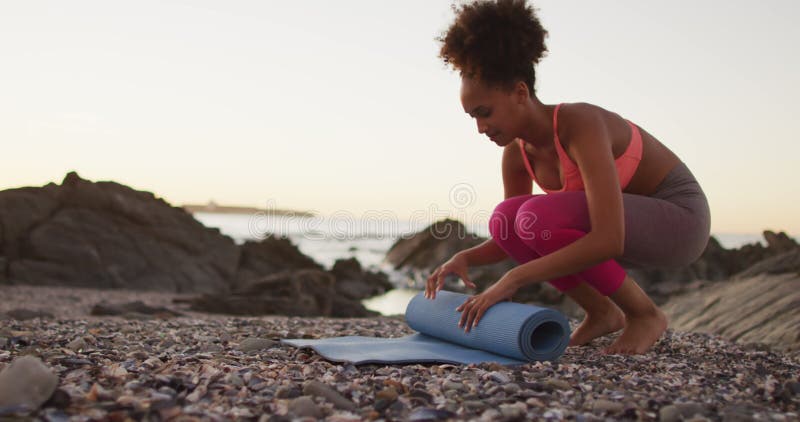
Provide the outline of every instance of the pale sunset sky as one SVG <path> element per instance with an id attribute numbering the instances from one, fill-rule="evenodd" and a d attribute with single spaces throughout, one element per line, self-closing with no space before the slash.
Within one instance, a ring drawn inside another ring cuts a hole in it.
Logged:
<path id="1" fill-rule="evenodd" d="M 460 108 L 458 75 L 446 68 L 437 56 L 439 45 L 434 39 L 453 19 L 449 1 L 133 1 L 0 1 L 0 189 L 59 182 L 71 169 L 90 180 L 111 180 L 154 193 L 175 205 L 204 202 L 309 210 L 322 214 L 388 212 L 400 217 L 447 214 L 468 219 L 487 214 L 502 198 L 501 149 L 477 132 L 475 124 Z M 795 172 L 800 164 L 800 59 L 800 2 L 795 0 L 741 1 L 543 0 L 533 2 L 548 33 L 549 52 L 537 69 L 537 94 L 544 103 L 588 101 L 616 112 L 646 129 L 685 161 L 703 186 L 712 207 L 712 231 L 747 233 L 769 228 L 800 234 L 800 190 Z"/>

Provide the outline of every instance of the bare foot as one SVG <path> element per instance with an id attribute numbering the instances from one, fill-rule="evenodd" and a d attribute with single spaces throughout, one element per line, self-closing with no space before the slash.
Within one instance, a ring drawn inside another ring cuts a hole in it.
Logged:
<path id="1" fill-rule="evenodd" d="M 611 311 L 601 314 L 591 314 L 587 313 L 583 321 L 576 330 L 572 333 L 568 347 L 575 346 L 580 346 L 588 343 L 592 340 L 598 337 L 615 332 L 621 329 L 625 326 L 625 315 L 615 306 L 611 306 Z"/>
<path id="2" fill-rule="evenodd" d="M 626 318 L 626 325 L 622 334 L 608 347 L 603 352 L 607 354 L 641 354 L 645 352 L 659 339 L 666 329 L 668 324 L 665 314 L 659 309 L 655 307 L 655 312 L 651 314 L 640 315 Z"/>

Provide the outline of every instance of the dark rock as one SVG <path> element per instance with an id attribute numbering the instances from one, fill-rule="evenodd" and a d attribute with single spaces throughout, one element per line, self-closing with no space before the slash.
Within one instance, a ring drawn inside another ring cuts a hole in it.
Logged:
<path id="1" fill-rule="evenodd" d="M 8 270 L 7 260 L 4 256 L 0 255 L 0 284 L 7 284 L 8 282 L 7 274 Z M 2 242 L 0 242 L 0 251 L 2 251 Z"/>
<path id="2" fill-rule="evenodd" d="M 91 309 L 90 314 L 94 316 L 113 316 L 128 315 L 134 317 L 128 319 L 135 319 L 135 314 L 155 316 L 165 318 L 178 316 L 182 316 L 182 314 L 163 307 L 152 307 L 140 301 L 135 301 L 131 302 L 119 304 L 98 303 Z"/>
<path id="3" fill-rule="evenodd" d="M 385 292 L 392 287 L 383 273 L 363 272 L 356 260 L 335 265 L 336 276 L 324 274 L 322 266 L 303 254 L 288 239 L 271 236 L 259 242 L 247 242 L 239 247 L 216 229 L 206 228 L 183 209 L 174 207 L 149 192 L 138 191 L 114 182 L 90 182 L 73 172 L 66 175 L 61 185 L 51 184 L 41 188 L 22 188 L 0 192 L 0 283 L 15 283 L 100 288 L 117 288 L 206 294 L 205 298 L 191 301 L 200 309 L 204 306 L 214 312 L 255 315 L 266 314 L 316 315 L 352 317 L 378 315 L 362 307 L 359 300 Z M 131 319 L 150 319 L 152 315 L 175 314 L 168 310 L 126 308 L 108 311 L 101 304 L 95 312 L 122 316 Z M 288 278 L 293 280 L 285 289 L 277 285 Z M 287 271 L 313 271 L 289 276 Z"/>
<path id="4" fill-rule="evenodd" d="M 54 407 L 58 409 L 65 409 L 70 405 L 71 401 L 71 396 L 65 390 L 61 389 L 56 389 L 49 399 L 43 405 L 43 407 Z"/>
<path id="5" fill-rule="evenodd" d="M 230 297 L 237 306 L 245 306 L 248 311 L 242 313 L 254 315 L 273 314 L 301 316 L 330 315 L 333 293 L 333 286 L 335 281 L 331 275 L 323 271 L 317 270 L 301 270 L 297 271 L 287 271 L 265 277 L 250 283 L 235 291 Z M 241 299 L 248 299 L 244 304 Z M 227 311 L 226 313 L 238 313 Z"/>
<path id="6" fill-rule="evenodd" d="M 10 262 L 19 257 L 19 249 L 20 241 L 31 228 L 48 219 L 60 206 L 56 193 L 58 186 L 50 184 L 42 188 L 35 188 L 31 187 L 7 190 L 0 192 L 0 227 L 2 227 L 2 240 L 0 244 L 3 248 L 0 252 L 7 257 Z"/>
<path id="7" fill-rule="evenodd" d="M 740 273 L 736 274 L 735 278 L 740 279 L 752 277 L 761 274 L 800 273 L 800 248 L 795 248 L 790 250 L 765 259 L 756 263 Z"/>
<path id="8" fill-rule="evenodd" d="M 783 232 L 777 233 L 767 230 L 762 233 L 767 244 L 767 249 L 773 250 L 773 253 L 781 253 L 797 249 L 800 245 L 793 239 Z"/>
<path id="9" fill-rule="evenodd" d="M 13 319 L 18 320 L 26 320 L 38 318 L 45 318 L 52 319 L 53 315 L 45 311 L 37 310 L 33 310 L 18 308 L 6 312 L 6 315 Z"/>
<path id="10" fill-rule="evenodd" d="M 346 298 L 337 294 L 332 299 L 332 310 L 330 316 L 340 318 L 358 318 L 378 316 L 381 313 L 366 309 L 360 301 Z"/>
<path id="11" fill-rule="evenodd" d="M 406 266 L 418 269 L 433 269 L 457 252 L 479 244 L 484 240 L 478 236 L 468 233 L 464 225 L 456 220 L 446 219 L 434 223 L 425 229 L 410 236 L 403 236 L 391 246 L 386 256 L 386 261 L 393 265 L 398 269 Z"/>
<path id="12" fill-rule="evenodd" d="M 230 238 L 220 235 L 218 231 L 206 228 L 182 209 L 173 207 L 148 192 L 137 191 L 113 182 L 89 182 L 70 172 L 61 186 L 49 185 L 43 188 L 23 188 L 0 192 L 0 219 L 3 230 L 3 254 L 8 261 L 7 275 L 10 281 L 29 284 L 161 290 L 180 292 L 213 292 L 226 290 L 235 273 L 239 258 L 239 249 Z"/>
<path id="13" fill-rule="evenodd" d="M 381 413 L 385 411 L 386 409 L 390 407 L 393 402 L 386 399 L 377 399 L 373 405 L 373 407 L 377 412 Z"/>
<path id="14" fill-rule="evenodd" d="M 287 238 L 271 235 L 259 242 L 246 241 L 241 247 L 241 255 L 236 276 L 236 286 L 240 286 L 257 279 L 287 270 L 313 269 L 322 270 L 322 266 L 304 254 Z"/>
<path id="15" fill-rule="evenodd" d="M 330 272 L 336 277 L 336 290 L 338 296 L 353 300 L 361 300 L 378 295 L 382 294 L 393 288 L 386 274 L 381 272 L 376 272 L 364 271 L 359 261 L 354 258 L 336 260 Z"/>
<path id="16" fill-rule="evenodd" d="M 205 295 L 192 300 L 191 308 L 196 311 L 240 315 L 279 315 L 302 316 L 337 316 L 344 312 L 354 314 L 355 309 L 334 309 L 333 305 L 335 297 L 334 278 L 328 271 L 308 270 L 286 271 L 249 282 L 227 295 Z M 367 313 L 360 303 L 353 303 L 361 308 Z"/>

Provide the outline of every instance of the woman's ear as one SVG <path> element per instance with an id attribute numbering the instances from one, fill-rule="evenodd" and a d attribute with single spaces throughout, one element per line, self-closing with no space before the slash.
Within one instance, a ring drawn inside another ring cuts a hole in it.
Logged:
<path id="1" fill-rule="evenodd" d="M 513 91 L 514 96 L 518 104 L 522 104 L 528 101 L 530 97 L 530 92 L 528 87 L 526 83 L 522 81 L 518 81 L 514 86 Z"/>

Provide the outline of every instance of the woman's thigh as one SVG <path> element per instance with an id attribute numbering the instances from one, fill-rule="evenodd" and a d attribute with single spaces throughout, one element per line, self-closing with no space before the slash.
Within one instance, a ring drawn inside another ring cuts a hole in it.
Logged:
<path id="1" fill-rule="evenodd" d="M 646 196 L 623 193 L 625 229 L 625 247 L 623 255 L 616 260 L 624 266 L 634 268 L 651 268 L 672 267 L 686 265 L 694 261 L 704 249 L 708 236 L 704 221 L 692 209 L 678 205 L 670 201 Z M 542 229 L 567 228 L 580 230 L 588 233 L 592 229 L 585 192 L 581 191 L 551 193 L 547 195 L 532 197 L 528 203 L 522 205 L 521 209 L 535 214 L 536 225 Z"/>

